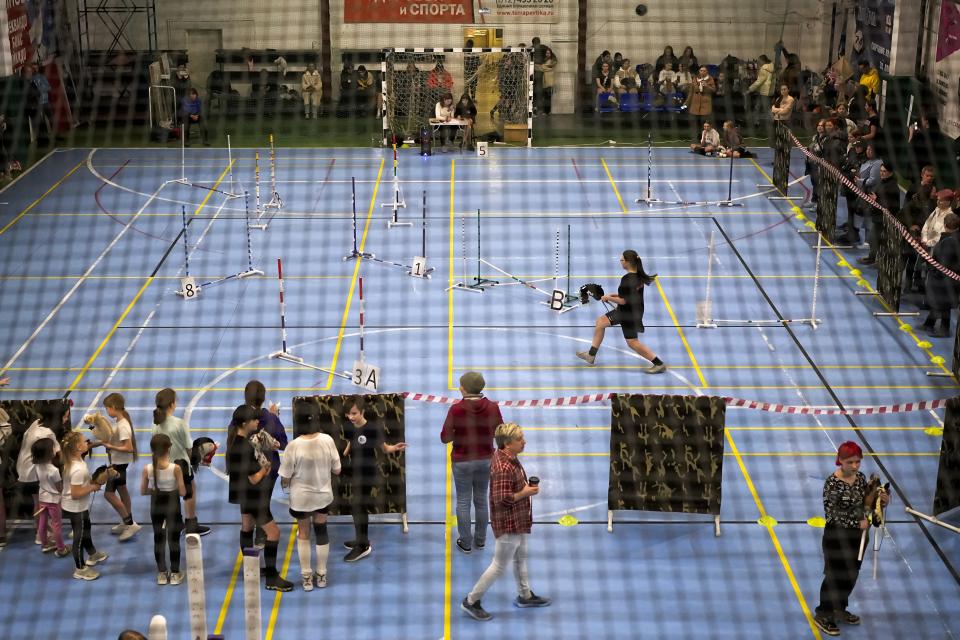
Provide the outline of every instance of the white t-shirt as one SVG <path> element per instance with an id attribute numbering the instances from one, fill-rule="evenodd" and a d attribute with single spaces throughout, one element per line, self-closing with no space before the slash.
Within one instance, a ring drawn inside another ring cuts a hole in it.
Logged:
<path id="1" fill-rule="evenodd" d="M 48 438 L 54 441 L 54 455 L 60 451 L 60 446 L 53 432 L 38 420 L 28 428 L 24 434 L 16 465 L 19 482 L 34 482 L 38 480 L 32 460 L 31 449 L 34 443 L 43 438 Z"/>
<path id="2" fill-rule="evenodd" d="M 39 482 L 39 501 L 45 503 L 56 504 L 60 504 L 61 500 L 61 491 L 57 489 L 56 485 L 61 481 L 61 475 L 58 469 L 52 464 L 47 463 L 34 466 Z"/>
<path id="3" fill-rule="evenodd" d="M 80 513 L 89 509 L 93 494 L 89 493 L 78 499 L 71 498 L 71 486 L 83 486 L 92 483 L 92 476 L 85 462 L 71 462 L 63 480 L 62 505 L 62 510 L 74 513 Z"/>
<path id="4" fill-rule="evenodd" d="M 119 447 L 124 440 L 131 440 L 135 437 L 130 422 L 121 416 L 117 421 L 114 427 L 113 437 L 109 443 Z M 122 452 L 109 449 L 110 459 L 113 464 L 130 464 L 134 462 L 134 456 L 132 452 Z"/>
<path id="5" fill-rule="evenodd" d="M 332 503 L 333 499 L 331 474 L 341 470 L 339 454 L 332 438 L 325 434 L 320 433 L 297 437 L 287 445 L 279 470 L 279 475 L 290 480 L 290 508 L 296 511 L 309 512 L 324 508 Z"/>
<path id="6" fill-rule="evenodd" d="M 178 487 L 175 474 L 175 463 L 170 463 L 165 469 L 161 468 L 157 470 L 156 479 L 156 488 L 160 491 L 178 491 Z M 154 468 L 153 464 L 149 464 L 144 468 L 147 475 L 149 488 L 154 488 Z"/>

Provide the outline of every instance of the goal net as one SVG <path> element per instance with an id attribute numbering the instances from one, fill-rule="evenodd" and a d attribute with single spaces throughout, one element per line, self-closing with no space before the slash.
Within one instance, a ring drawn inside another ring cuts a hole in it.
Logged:
<path id="1" fill-rule="evenodd" d="M 513 48 L 456 49 L 386 49 L 382 65 L 384 106 L 383 130 L 385 146 L 395 135 L 399 141 L 418 137 L 421 126 L 427 126 L 435 111 L 435 105 L 448 90 L 457 102 L 463 94 L 469 95 L 476 105 L 477 117 L 474 127 L 474 138 L 491 138 L 495 136 L 529 144 L 532 138 L 533 67 L 530 49 Z"/>

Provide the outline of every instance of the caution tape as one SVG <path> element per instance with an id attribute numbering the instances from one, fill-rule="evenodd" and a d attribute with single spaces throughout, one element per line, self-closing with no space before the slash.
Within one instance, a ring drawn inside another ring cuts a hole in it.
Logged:
<path id="1" fill-rule="evenodd" d="M 793 143 L 806 157 L 837 177 L 839 181 L 856 194 L 867 204 L 883 213 L 886 218 L 896 227 L 902 237 L 918 254 L 925 261 L 952 280 L 960 281 L 960 275 L 935 260 L 926 250 L 923 246 L 891 212 L 876 201 L 871 199 L 864 191 L 837 168 L 814 154 L 798 140 L 791 130 L 787 127 L 787 131 Z"/>
<path id="2" fill-rule="evenodd" d="M 771 403 L 728 397 L 721 397 L 728 407 L 752 409 L 776 413 L 806 415 L 874 415 L 933 410 L 945 407 L 948 399 L 938 399 L 871 407 L 860 407 L 847 409 L 823 407 L 795 406 Z M 597 394 L 541 399 L 491 401 L 501 407 L 526 408 L 537 407 L 554 407 L 607 402 L 618 394 L 612 393 Z M 421 402 L 452 405 L 460 402 L 461 398 L 427 394 L 406 392 L 402 394 L 406 399 Z"/>

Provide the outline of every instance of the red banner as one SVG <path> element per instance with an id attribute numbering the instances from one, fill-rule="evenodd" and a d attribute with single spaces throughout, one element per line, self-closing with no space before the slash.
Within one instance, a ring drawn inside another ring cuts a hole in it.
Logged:
<path id="1" fill-rule="evenodd" d="M 30 28 L 26 0 L 6 0 L 7 26 L 10 53 L 11 53 L 12 72 L 17 73 L 23 65 L 32 60 L 33 53 L 29 30 Z"/>
<path id="2" fill-rule="evenodd" d="M 468 24 L 474 22 L 473 7 L 473 0 L 344 0 L 344 22 L 349 23 L 441 23 Z"/>

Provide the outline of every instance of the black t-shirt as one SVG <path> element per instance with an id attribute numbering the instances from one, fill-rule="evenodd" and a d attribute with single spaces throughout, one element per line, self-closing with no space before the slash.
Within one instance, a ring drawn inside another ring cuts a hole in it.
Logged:
<path id="1" fill-rule="evenodd" d="M 261 467 L 257 461 L 253 446 L 247 438 L 239 436 L 229 445 L 227 453 L 227 468 L 229 479 L 228 501 L 233 504 L 247 503 L 259 499 L 259 485 L 250 484 L 249 476 L 258 472 Z"/>
<path id="2" fill-rule="evenodd" d="M 642 318 L 644 310 L 643 292 L 644 284 L 638 273 L 628 273 L 622 277 L 619 285 L 617 295 L 625 300 L 625 304 L 618 306 L 618 311 L 622 314 L 635 319 L 635 322 L 639 322 Z"/>
<path id="3" fill-rule="evenodd" d="M 454 112 L 454 117 L 459 118 L 468 118 L 475 121 L 477 114 L 477 107 L 472 103 L 470 103 L 465 106 L 460 101 L 456 105 Z"/>
<path id="4" fill-rule="evenodd" d="M 375 474 L 377 461 L 377 450 L 381 448 L 384 441 L 384 434 L 378 427 L 371 422 L 367 422 L 362 428 L 357 428 L 351 425 L 346 435 L 350 438 L 350 464 L 354 477 L 358 474 L 367 475 Z"/>

